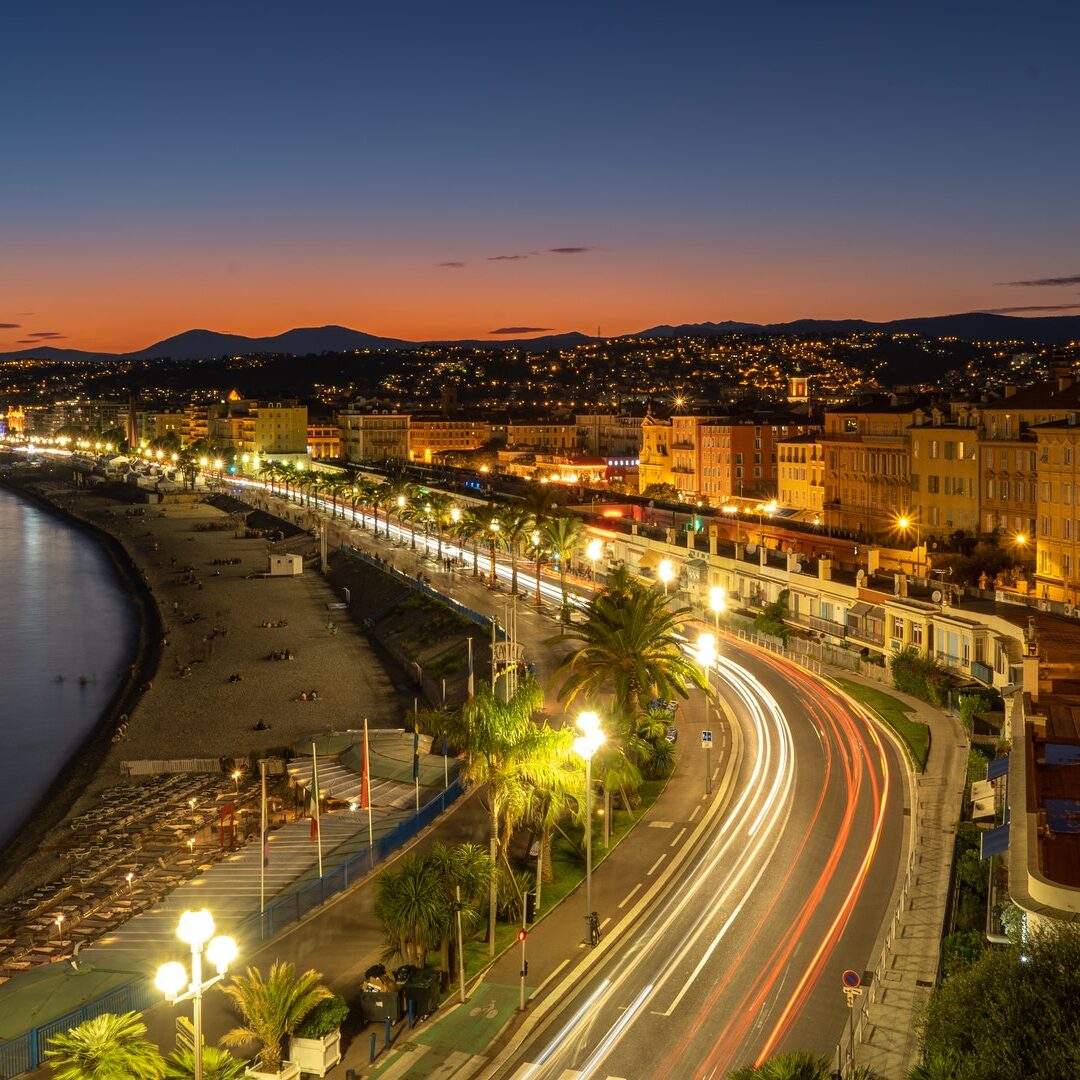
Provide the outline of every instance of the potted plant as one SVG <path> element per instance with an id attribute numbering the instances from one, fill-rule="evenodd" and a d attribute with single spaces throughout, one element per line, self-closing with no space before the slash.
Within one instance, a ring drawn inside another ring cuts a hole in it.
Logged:
<path id="1" fill-rule="evenodd" d="M 290 1038 L 289 1047 L 289 1056 L 300 1068 L 302 1072 L 322 1077 L 341 1060 L 341 1026 L 350 1011 L 345 999 L 339 995 L 334 995 L 321 1001 L 308 1014 Z"/>
<path id="2" fill-rule="evenodd" d="M 265 979 L 258 969 L 249 966 L 245 975 L 234 977 L 231 983 L 222 988 L 242 1016 L 244 1024 L 227 1033 L 222 1041 L 228 1045 L 241 1045 L 254 1042 L 260 1045 L 254 1064 L 244 1075 L 253 1080 L 297 1080 L 301 1068 L 294 1062 L 281 1060 L 285 1037 L 294 1033 L 305 1018 L 322 1000 L 332 996 L 330 990 L 322 984 L 320 973 L 310 969 L 298 976 L 292 963 L 275 962 Z"/>

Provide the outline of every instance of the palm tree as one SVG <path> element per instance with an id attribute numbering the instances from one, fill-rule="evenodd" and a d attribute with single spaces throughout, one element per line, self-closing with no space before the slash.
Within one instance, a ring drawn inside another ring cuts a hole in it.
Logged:
<path id="1" fill-rule="evenodd" d="M 452 522 L 453 500 L 449 495 L 439 492 L 430 492 L 427 499 L 427 506 L 430 519 L 435 527 L 437 539 L 437 557 L 442 560 L 442 552 L 443 538 L 445 527 Z"/>
<path id="2" fill-rule="evenodd" d="M 558 561 L 559 569 L 563 621 L 566 622 L 569 611 L 567 580 L 570 562 L 581 543 L 584 533 L 584 528 L 579 518 L 572 516 L 559 516 L 548 521 L 542 532 L 542 542 Z"/>
<path id="3" fill-rule="evenodd" d="M 298 976 L 292 963 L 276 961 L 272 966 L 268 977 L 264 978 L 258 969 L 249 966 L 245 975 L 234 977 L 231 983 L 222 987 L 242 1016 L 244 1024 L 229 1031 L 221 1040 L 227 1045 L 234 1046 L 256 1042 L 261 1045 L 256 1060 L 258 1068 L 271 1073 L 280 1071 L 283 1040 L 292 1034 L 314 1006 L 333 994 L 322 982 L 322 974 L 312 969 Z"/>
<path id="4" fill-rule="evenodd" d="M 208 1045 L 202 1049 L 202 1080 L 242 1080 L 246 1071 L 247 1062 L 235 1058 L 227 1051 Z M 165 1080 L 195 1080 L 195 1067 L 194 1052 L 185 1049 L 174 1051 L 166 1060 Z"/>
<path id="5" fill-rule="evenodd" d="M 559 693 L 559 700 L 568 703 L 580 695 L 594 700 L 610 689 L 613 695 L 614 710 L 620 718 L 626 718 L 652 698 L 688 697 L 687 683 L 705 690 L 707 685 L 701 667 L 683 653 L 680 631 L 679 612 L 670 611 L 660 593 L 634 585 L 630 596 L 606 591 L 594 596 L 587 607 L 587 621 L 570 629 L 569 634 L 581 642 L 581 647 L 564 657 L 556 671 L 567 673 Z"/>
<path id="6" fill-rule="evenodd" d="M 524 507 L 512 503 L 503 507 L 498 511 L 499 537 L 510 555 L 511 567 L 511 596 L 517 595 L 517 567 L 520 550 L 523 539 L 532 529 L 532 517 Z"/>
<path id="7" fill-rule="evenodd" d="M 475 529 L 474 540 L 474 569 L 476 564 L 476 546 L 480 538 L 484 539 L 488 546 L 490 571 L 489 578 L 489 587 L 494 588 L 496 577 L 496 564 L 495 557 L 496 545 L 501 527 L 499 509 L 486 504 L 471 509 L 468 514 L 470 521 L 471 527 Z"/>
<path id="8" fill-rule="evenodd" d="M 559 505 L 559 500 L 549 486 L 539 484 L 530 488 L 526 494 L 524 502 L 534 530 L 544 533 L 547 523 L 555 516 L 553 512 Z M 534 549 L 536 585 L 535 592 L 535 607 L 541 607 L 541 573 L 543 557 L 542 549 L 538 546 Z"/>
<path id="9" fill-rule="evenodd" d="M 382 872 L 377 881 L 374 909 L 383 924 L 387 941 L 386 959 L 400 957 L 403 962 L 420 967 L 425 966 L 427 954 L 438 946 L 444 934 L 447 920 L 446 898 L 437 875 L 424 857 L 412 853 L 402 859 L 395 870 Z"/>
<path id="10" fill-rule="evenodd" d="M 165 1063 L 157 1047 L 146 1039 L 146 1027 L 135 1011 L 120 1015 L 106 1013 L 82 1023 L 65 1033 L 55 1036 L 46 1052 L 57 1080 L 120 1080 L 137 1077 L 141 1080 L 164 1080 Z"/>
<path id="11" fill-rule="evenodd" d="M 835 1075 L 833 1064 L 829 1058 L 804 1051 L 790 1051 L 773 1057 L 756 1066 L 748 1065 L 737 1069 L 728 1074 L 727 1080 L 832 1080 Z M 880 1074 L 864 1066 L 859 1066 L 845 1074 L 849 1080 L 885 1080 Z"/>
<path id="12" fill-rule="evenodd" d="M 559 772 L 573 757 L 573 732 L 569 729 L 556 730 L 534 722 L 533 714 L 543 706 L 543 692 L 534 680 L 526 679 L 508 700 L 502 701 L 486 683 L 481 685 L 473 700 L 466 703 L 458 715 L 450 718 L 449 733 L 455 744 L 463 748 L 465 759 L 462 774 L 467 784 L 486 785 L 489 820 L 489 850 L 492 863 L 498 865 L 501 834 L 505 851 L 512 829 L 527 811 L 531 789 L 549 790 L 559 784 Z M 489 955 L 494 956 L 496 904 L 496 885 L 493 880 L 489 888 Z"/>
<path id="13" fill-rule="evenodd" d="M 477 507 L 472 507 L 463 514 L 454 526 L 455 535 L 464 543 L 471 544 L 473 561 L 473 578 L 479 577 L 478 554 L 480 537 L 486 533 L 487 527 L 485 523 L 481 518 Z"/>

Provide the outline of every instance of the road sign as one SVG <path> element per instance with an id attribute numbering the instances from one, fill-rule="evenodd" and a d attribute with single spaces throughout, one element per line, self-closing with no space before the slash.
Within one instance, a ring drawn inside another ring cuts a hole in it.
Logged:
<path id="1" fill-rule="evenodd" d="M 702 748 L 711 748 L 712 742 L 712 730 L 702 730 L 701 743 Z"/>
<path id="2" fill-rule="evenodd" d="M 852 969 L 847 969 L 842 974 L 842 984 L 845 989 L 853 989 L 858 988 L 861 984 L 861 977 L 859 973 Z"/>

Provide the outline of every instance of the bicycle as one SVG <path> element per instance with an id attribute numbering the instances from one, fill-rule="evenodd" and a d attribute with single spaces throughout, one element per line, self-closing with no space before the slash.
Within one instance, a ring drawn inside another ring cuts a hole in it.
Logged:
<path id="1" fill-rule="evenodd" d="M 594 948 L 599 944 L 601 937 L 601 932 L 598 913 L 594 911 L 586 915 L 588 943 Z"/>

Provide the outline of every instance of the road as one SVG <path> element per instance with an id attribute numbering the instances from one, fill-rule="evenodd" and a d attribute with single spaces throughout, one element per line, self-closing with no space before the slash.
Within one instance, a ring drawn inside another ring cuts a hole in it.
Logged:
<path id="1" fill-rule="evenodd" d="M 890 901 L 904 845 L 903 772 L 892 744 L 857 712 L 796 666 L 724 639 L 714 676 L 725 719 L 713 727 L 738 724 L 744 748 L 727 812 L 712 823 L 678 873 L 630 931 L 602 945 L 585 968 L 547 991 L 559 1004 L 533 1018 L 525 1036 L 488 1075 L 521 1079 L 634 1076 L 647 1074 L 709 1078 L 788 1048 L 832 1052 L 847 1020 L 839 975 L 845 968 L 867 968 Z M 549 600 L 559 600 L 557 583 L 545 577 L 540 586 Z M 535 587 L 527 566 L 519 566 L 520 588 Z M 404 539 L 410 532 L 391 522 L 390 532 Z M 500 559 L 496 574 L 508 578 L 511 569 Z M 696 740 L 700 733 L 687 729 L 682 737 Z"/>
<path id="2" fill-rule="evenodd" d="M 862 971 L 870 958 L 881 922 L 888 909 L 902 847 L 902 778 L 894 751 L 874 729 L 805 674 L 785 662 L 724 643 L 719 667 L 720 691 L 730 723 L 738 723 L 745 745 L 731 808 L 710 830 L 665 892 L 615 948 L 597 957 L 533 1034 L 487 1075 L 512 1078 L 632 1077 L 647 1074 L 709 1078 L 788 1048 L 832 1052 L 847 1015 L 839 979 L 845 967 Z"/>

